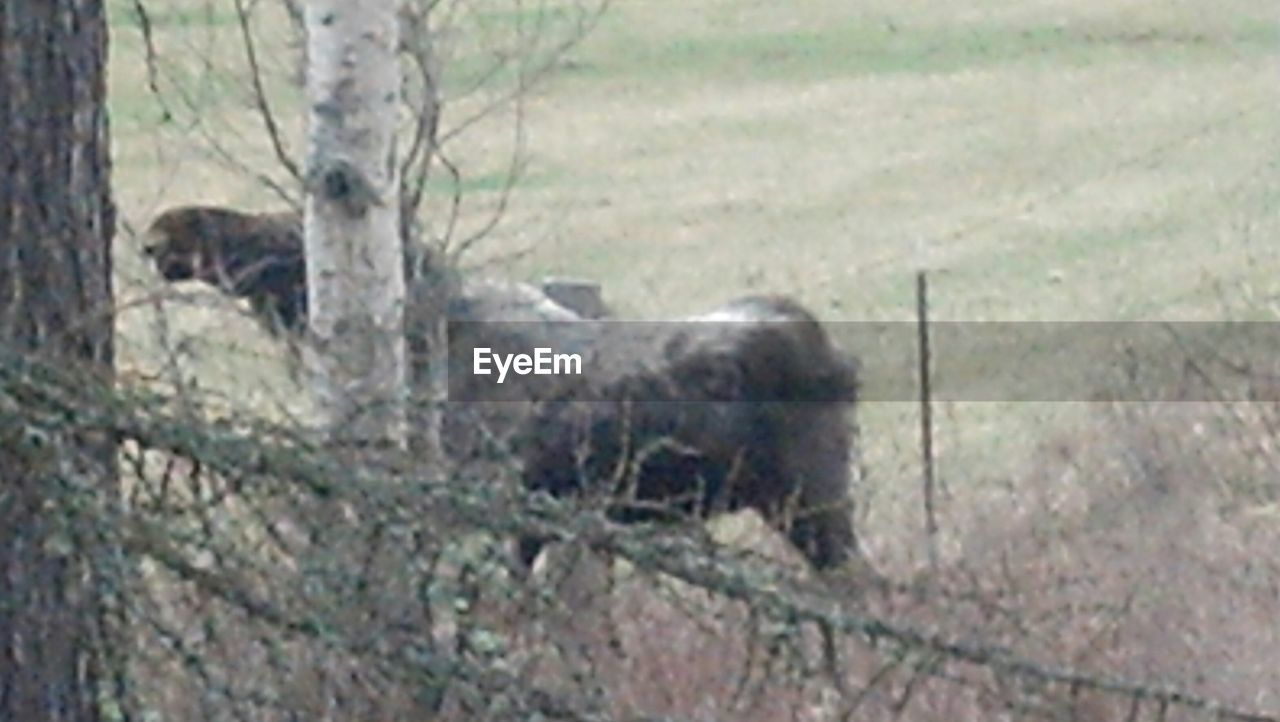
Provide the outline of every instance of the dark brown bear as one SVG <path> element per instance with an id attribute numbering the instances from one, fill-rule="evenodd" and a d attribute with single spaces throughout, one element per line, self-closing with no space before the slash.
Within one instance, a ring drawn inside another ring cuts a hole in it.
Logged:
<path id="1" fill-rule="evenodd" d="M 850 492 L 854 430 L 851 415 L 857 392 L 856 366 L 833 346 L 824 328 L 801 305 L 782 297 L 743 298 L 704 316 L 640 330 L 629 324 L 611 324 L 600 344 L 603 357 L 594 362 L 620 371 L 587 382 L 542 408 L 530 425 L 524 470 L 525 487 L 561 497 L 597 497 L 616 521 L 627 522 L 675 517 L 703 518 L 717 512 L 753 508 L 790 539 L 817 569 L 839 566 L 857 552 Z M 529 537 L 520 541 L 521 560 L 532 565 L 543 542 Z"/>
<path id="2" fill-rule="evenodd" d="M 169 210 L 155 219 L 148 230 L 143 252 L 152 260 L 163 277 L 168 281 L 199 280 L 214 285 L 230 295 L 248 299 L 256 316 L 277 334 L 287 329 L 298 330 L 306 325 L 306 273 L 300 217 L 295 212 L 247 213 L 214 206 L 186 206 Z"/>

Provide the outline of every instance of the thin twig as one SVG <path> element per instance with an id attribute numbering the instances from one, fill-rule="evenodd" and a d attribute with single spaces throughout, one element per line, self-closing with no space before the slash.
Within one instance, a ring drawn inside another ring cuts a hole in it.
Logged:
<path id="1" fill-rule="evenodd" d="M 246 59 L 249 67 L 249 78 L 251 85 L 256 109 L 267 133 L 278 161 L 295 180 L 300 181 L 302 176 L 299 167 L 290 154 L 273 112 L 262 81 L 262 73 L 259 63 L 249 13 L 245 8 L 243 0 L 234 1 Z"/>

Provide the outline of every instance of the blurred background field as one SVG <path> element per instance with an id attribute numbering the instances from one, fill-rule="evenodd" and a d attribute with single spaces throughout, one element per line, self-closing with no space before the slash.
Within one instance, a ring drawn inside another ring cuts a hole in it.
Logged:
<path id="1" fill-rule="evenodd" d="M 597 278 L 617 311 L 626 317 L 663 318 L 703 310 L 742 293 L 792 294 L 831 321 L 913 319 L 914 272 L 929 269 L 935 320 L 1118 320 L 1273 319 L 1280 296 L 1280 136 L 1277 129 L 1280 26 L 1267 2 L 1132 0 L 769 2 L 762 0 L 634 0 L 614 3 L 521 101 L 470 121 L 520 78 L 482 82 L 495 46 L 537 30 L 551 40 L 573 36 L 582 13 L 571 2 L 517 3 L 474 0 L 441 35 L 446 128 L 459 128 L 446 149 L 461 178 L 432 177 L 422 220 L 430 234 L 442 234 L 456 190 L 461 192 L 456 234 L 462 237 L 501 217 L 466 260 L 488 273 L 531 279 L 554 273 Z M 139 232 L 162 208 L 183 203 L 218 203 L 259 210 L 283 205 L 254 175 L 288 185 L 256 111 L 233 3 L 181 0 L 149 4 L 150 46 L 161 62 L 151 62 L 134 2 L 112 0 L 111 100 L 117 197 L 126 231 Z M 937 413 L 938 461 L 951 512 L 966 518 L 977 499 L 1009 489 L 1043 469 L 1045 450 L 1092 433 L 1093 408 L 1086 404 L 992 404 L 945 404 Z M 215 294 L 190 288 L 198 303 L 165 304 L 164 320 L 204 388 L 272 410 L 305 413 L 300 394 L 284 377 L 281 348 Z M 870 545 L 882 557 L 918 562 L 917 417 L 912 403 L 865 404 L 861 414 L 866 477 L 859 514 Z M 293 155 L 302 157 L 305 107 L 296 78 L 298 55 L 276 3 L 257 4 L 257 52 L 266 87 Z M 153 306 L 141 302 L 121 316 L 122 364 L 141 373 L 166 362 Z M 127 232 L 116 248 L 120 293 L 127 304 L 159 288 Z M 504 193 L 513 166 L 521 171 L 510 194 Z"/>

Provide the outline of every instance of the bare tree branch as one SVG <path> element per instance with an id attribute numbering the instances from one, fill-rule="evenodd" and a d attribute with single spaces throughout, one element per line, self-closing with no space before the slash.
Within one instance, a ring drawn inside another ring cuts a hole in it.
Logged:
<path id="1" fill-rule="evenodd" d="M 296 162 L 288 151 L 285 141 L 279 129 L 262 81 L 262 75 L 257 56 L 256 45 L 250 23 L 250 12 L 246 8 L 243 0 L 234 0 L 235 7 L 246 59 L 249 67 L 249 74 L 255 105 L 271 143 L 277 159 L 295 181 L 301 180 L 301 172 Z"/>

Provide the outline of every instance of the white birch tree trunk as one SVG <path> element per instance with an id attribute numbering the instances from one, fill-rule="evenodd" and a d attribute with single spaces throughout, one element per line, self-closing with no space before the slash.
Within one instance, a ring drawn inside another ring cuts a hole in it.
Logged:
<path id="1" fill-rule="evenodd" d="M 400 236 L 399 183 L 395 136 L 401 78 L 396 50 L 398 41 L 397 0 L 310 0 L 306 7 L 308 50 L 307 96 L 310 110 L 306 182 L 305 236 L 309 295 L 310 361 L 317 400 L 332 439 L 340 442 L 404 444 L 406 434 L 406 350 L 404 336 L 405 280 Z"/>

